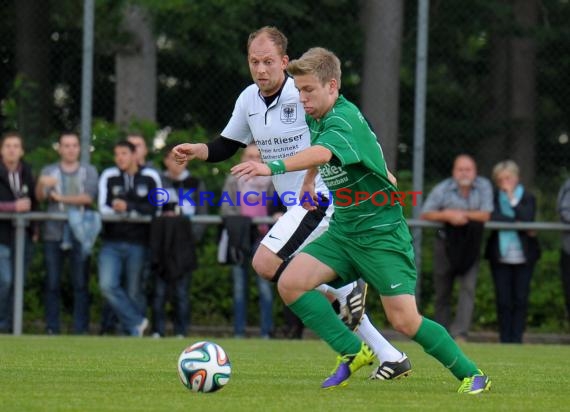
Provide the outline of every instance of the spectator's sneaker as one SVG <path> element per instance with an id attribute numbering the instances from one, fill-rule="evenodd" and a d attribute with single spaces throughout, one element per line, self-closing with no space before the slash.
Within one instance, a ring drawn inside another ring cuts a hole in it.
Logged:
<path id="1" fill-rule="evenodd" d="M 370 375 L 370 379 L 375 380 L 375 379 L 382 380 L 393 380 L 405 377 L 411 374 L 412 370 L 411 363 L 405 353 L 399 361 L 391 362 L 386 361 L 381 363 L 375 371 Z"/>
<path id="2" fill-rule="evenodd" d="M 491 380 L 479 369 L 478 374 L 472 375 L 474 376 L 464 378 L 463 381 L 458 390 L 458 393 L 464 393 L 474 395 L 479 394 L 485 391 L 489 391 L 491 387 Z"/>
<path id="3" fill-rule="evenodd" d="M 148 320 L 147 318 L 143 318 L 142 322 L 136 328 L 136 335 L 134 336 L 143 337 L 144 333 L 144 332 L 147 328 L 149 324 Z"/>
<path id="4" fill-rule="evenodd" d="M 356 285 L 352 291 L 347 295 L 346 304 L 340 306 L 340 312 L 339 316 L 340 318 L 350 330 L 355 331 L 358 327 L 365 311 L 365 304 L 367 289 L 367 285 L 365 281 L 360 278 L 356 283 Z"/>
<path id="5" fill-rule="evenodd" d="M 322 383 L 321 387 L 327 389 L 333 388 L 346 385 L 348 379 L 352 374 L 365 365 L 369 365 L 373 363 L 376 357 L 370 348 L 363 342 L 360 350 L 357 354 L 349 355 L 339 356 L 337 366 L 334 372 Z"/>

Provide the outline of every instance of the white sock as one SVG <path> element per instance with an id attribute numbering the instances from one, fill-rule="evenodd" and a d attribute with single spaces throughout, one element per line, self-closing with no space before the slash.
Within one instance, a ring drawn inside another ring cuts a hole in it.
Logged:
<path id="1" fill-rule="evenodd" d="M 328 285 L 326 284 L 322 284 L 318 286 L 314 289 L 324 294 L 327 294 L 329 291 L 329 289 L 333 289 Z"/>
<path id="2" fill-rule="evenodd" d="M 327 292 L 329 294 L 334 296 L 338 301 L 341 306 L 346 304 L 346 299 L 348 295 L 356 286 L 356 282 L 352 282 L 352 283 L 346 285 L 340 288 L 336 289 L 329 286 Z"/>
<path id="3" fill-rule="evenodd" d="M 356 333 L 362 340 L 366 342 L 376 355 L 381 363 L 385 361 L 394 362 L 399 360 L 402 358 L 403 354 L 390 344 L 372 324 L 365 313 L 356 332 Z"/>

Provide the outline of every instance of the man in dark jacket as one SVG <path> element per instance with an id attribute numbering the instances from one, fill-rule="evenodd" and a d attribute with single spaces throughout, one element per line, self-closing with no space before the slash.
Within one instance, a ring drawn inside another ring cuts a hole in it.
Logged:
<path id="1" fill-rule="evenodd" d="M 37 209 L 37 203 L 34 193 L 35 181 L 30 167 L 21 160 L 24 154 L 23 140 L 20 134 L 16 132 L 8 132 L 3 135 L 0 144 L 1 159 L 0 164 L 0 212 L 22 213 Z M 15 235 L 13 225 L 10 220 L 0 220 L 0 333 L 9 332 L 12 316 L 14 252 L 14 246 Z M 31 248 L 26 246 L 26 264 L 31 254 Z M 27 244 L 30 245 L 31 226 L 28 235 Z"/>
<path id="2" fill-rule="evenodd" d="M 102 236 L 103 242 L 99 256 L 99 283 L 103 295 L 119 319 L 125 332 L 133 336 L 142 336 L 148 324 L 144 309 L 138 303 L 144 301 L 141 297 L 143 293 L 141 279 L 149 238 L 149 225 L 145 223 L 118 222 L 105 222 Z M 161 180 L 157 172 L 149 168 L 141 168 L 138 164 L 135 153 L 135 147 L 129 141 L 121 141 L 114 146 L 115 166 L 107 169 L 102 172 L 99 182 L 98 199 L 99 209 L 102 215 L 143 216 L 153 216 L 157 209 L 147 198 L 148 193 L 161 186 Z M 125 281 L 120 280 L 124 269 Z"/>

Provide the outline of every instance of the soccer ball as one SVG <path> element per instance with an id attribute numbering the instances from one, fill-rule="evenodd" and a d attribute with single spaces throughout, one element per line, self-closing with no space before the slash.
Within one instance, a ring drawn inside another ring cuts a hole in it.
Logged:
<path id="1" fill-rule="evenodd" d="M 192 391 L 197 392 L 216 392 L 228 383 L 231 373 L 231 366 L 229 358 L 223 348 L 217 344 L 212 342 L 202 341 L 193 344 L 185 349 L 180 355 L 178 361 L 178 371 L 179 377 L 183 385 Z"/>

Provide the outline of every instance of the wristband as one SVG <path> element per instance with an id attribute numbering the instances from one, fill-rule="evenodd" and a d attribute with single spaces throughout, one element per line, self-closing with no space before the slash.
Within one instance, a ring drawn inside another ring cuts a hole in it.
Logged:
<path id="1" fill-rule="evenodd" d="M 286 167 L 284 163 L 284 161 L 279 159 L 280 160 L 275 160 L 268 163 L 267 164 L 267 165 L 271 171 L 272 176 L 273 175 L 278 175 L 282 174 L 286 172 Z"/>

